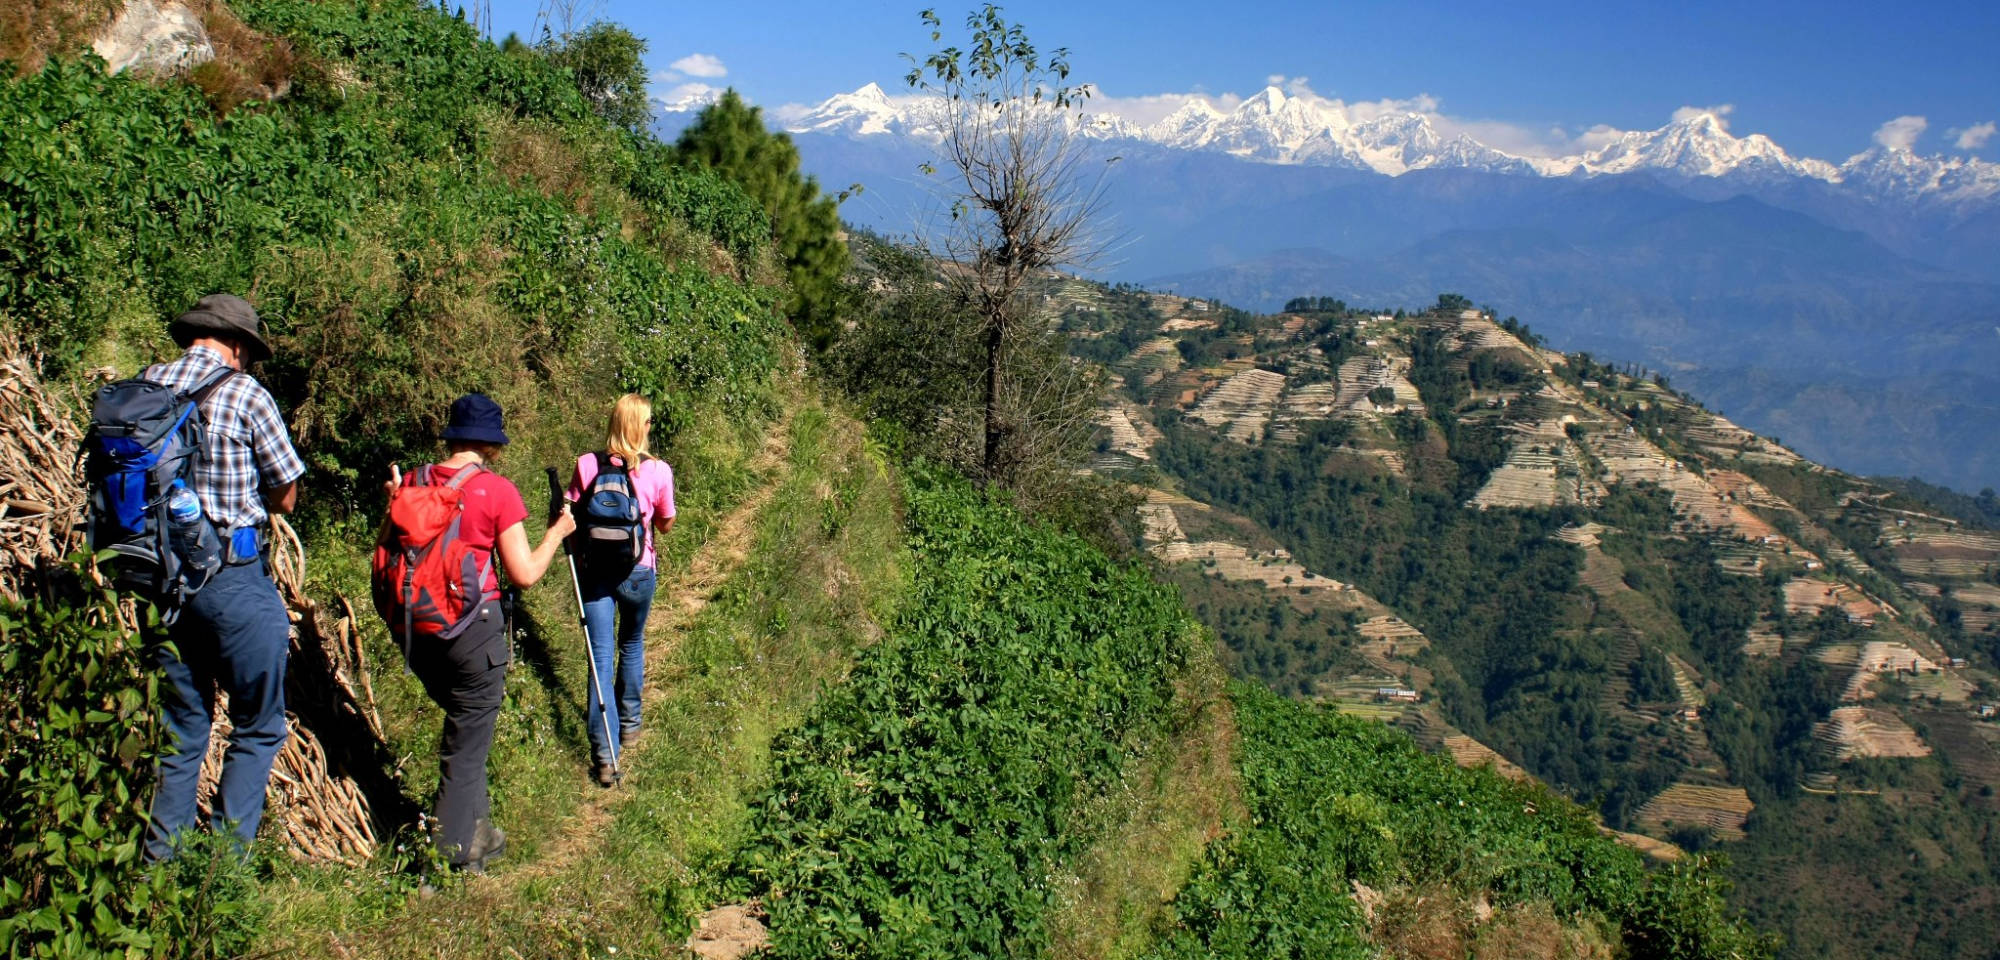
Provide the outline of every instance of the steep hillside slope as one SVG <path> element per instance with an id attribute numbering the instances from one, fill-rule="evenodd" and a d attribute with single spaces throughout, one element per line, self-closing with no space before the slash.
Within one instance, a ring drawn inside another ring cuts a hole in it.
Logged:
<path id="1" fill-rule="evenodd" d="M 1985 770 L 1999 735 L 1975 709 L 1999 692 L 1987 606 L 1996 544 L 1921 503 L 1807 461 L 1630 368 L 1552 352 L 1521 327 L 1457 303 L 1419 315 L 1367 313 L 1321 299 L 1266 317 L 1163 294 L 1135 313 L 1067 294 L 1054 298 L 1082 353 L 1121 376 L 1098 468 L 1148 489 L 1140 520 L 1144 545 L 1219 634 L 1231 668 L 1283 691 L 1396 725 L 1470 763 L 1509 762 L 1596 809 L 1608 826 L 1699 850 L 1719 843 L 1738 851 L 1739 899 L 1782 930 L 1798 952 L 1882 949 L 1938 957 L 1987 932 L 1978 912 L 1992 869 Z M 1856 896 L 1854 864 L 1876 863 L 1875 888 L 1900 891 L 1836 917 L 1794 905 Z M 1901 854 L 1940 833 L 1954 837 L 1925 869 L 1900 872 Z M 1914 917 L 1887 902 L 1904 893 L 1937 905 Z M 1823 819 L 1818 804 L 1855 812 Z"/>

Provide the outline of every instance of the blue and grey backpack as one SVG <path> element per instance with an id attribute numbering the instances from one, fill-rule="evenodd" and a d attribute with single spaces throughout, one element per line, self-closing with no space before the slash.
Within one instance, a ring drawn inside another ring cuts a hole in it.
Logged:
<path id="1" fill-rule="evenodd" d="M 107 562 L 117 586 L 145 595 L 158 607 L 163 623 L 175 622 L 183 606 L 223 565 L 222 541 L 203 513 L 194 490 L 194 467 L 202 452 L 204 425 L 200 403 L 238 371 L 225 369 L 190 391 L 182 392 L 141 376 L 109 384 L 97 390 L 85 446 L 88 491 L 87 536 L 90 549 L 115 553 Z"/>
<path id="2" fill-rule="evenodd" d="M 624 578 L 642 559 L 646 540 L 642 509 L 626 464 L 613 463 L 608 453 L 595 453 L 597 473 L 584 494 L 576 516 L 578 552 L 585 566 L 602 575 Z"/>

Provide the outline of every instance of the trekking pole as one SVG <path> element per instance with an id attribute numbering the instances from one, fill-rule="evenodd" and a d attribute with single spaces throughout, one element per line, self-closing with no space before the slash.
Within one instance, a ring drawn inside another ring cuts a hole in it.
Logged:
<path id="1" fill-rule="evenodd" d="M 579 616 L 579 626 L 585 642 L 586 664 L 591 684 L 598 697 L 598 712 L 604 735 L 604 742 L 610 760 L 614 782 L 622 780 L 617 749 L 614 744 L 608 718 L 606 691 L 601 685 L 595 662 L 594 651 L 591 645 L 576 563 L 566 538 L 564 550 L 570 573 Z M 549 517 L 551 522 L 559 515 L 564 499 L 557 468 L 548 465 L 545 469 L 550 491 L 550 504 Z"/>

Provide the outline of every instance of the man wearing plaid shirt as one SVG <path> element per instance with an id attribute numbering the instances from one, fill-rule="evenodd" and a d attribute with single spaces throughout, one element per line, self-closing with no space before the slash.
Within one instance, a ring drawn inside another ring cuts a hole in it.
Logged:
<path id="1" fill-rule="evenodd" d="M 283 698 L 290 626 L 287 610 L 263 562 L 261 541 L 270 513 L 291 513 L 296 503 L 297 482 L 305 471 L 270 392 L 242 369 L 271 356 L 255 309 L 238 297 L 219 293 L 204 298 L 170 325 L 169 332 L 186 351 L 180 359 L 147 369 L 146 378 L 187 393 L 224 376 L 200 403 L 205 430 L 192 486 L 224 545 L 225 565 L 189 602 L 167 635 L 173 646 L 155 645 L 155 657 L 165 676 L 165 722 L 173 737 L 174 753 L 162 758 L 146 844 L 149 859 L 171 858 L 180 833 L 196 823 L 199 770 L 208 747 L 215 686 L 228 693 L 232 727 L 210 819 L 216 833 L 231 829 L 246 847 L 254 839 L 262 817 L 269 771 L 288 734 Z"/>

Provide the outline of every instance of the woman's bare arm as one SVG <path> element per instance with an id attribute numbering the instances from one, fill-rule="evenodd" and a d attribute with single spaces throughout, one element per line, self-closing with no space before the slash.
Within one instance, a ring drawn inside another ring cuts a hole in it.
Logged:
<path id="1" fill-rule="evenodd" d="M 575 530 L 575 524 L 569 506 L 565 504 L 547 532 L 540 546 L 531 548 L 523 523 L 517 523 L 502 531 L 497 543 L 497 550 L 509 581 L 516 586 L 525 588 L 533 585 L 543 577 L 565 537 Z"/>

